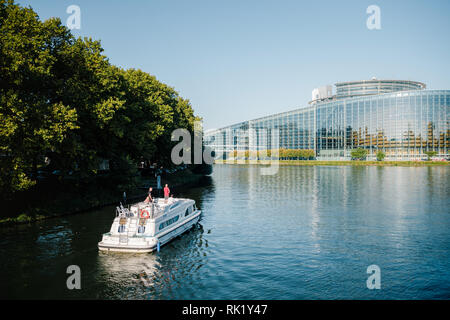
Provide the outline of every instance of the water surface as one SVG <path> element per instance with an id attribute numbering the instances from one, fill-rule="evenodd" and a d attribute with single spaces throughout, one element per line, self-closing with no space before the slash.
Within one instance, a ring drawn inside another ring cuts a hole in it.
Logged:
<path id="1" fill-rule="evenodd" d="M 419 167 L 283 166 L 275 176 L 262 176 L 258 166 L 232 165 L 215 165 L 213 174 L 197 187 L 182 191 L 175 195 L 194 198 L 203 211 L 201 220 L 195 229 L 168 244 L 157 254 L 98 253 L 97 245 L 102 233 L 108 231 L 114 215 L 114 207 L 22 226 L 0 229 L 0 297 L 42 299 L 52 298 L 123 299 L 450 299 L 450 250 L 449 167 Z M 68 290 L 66 286 L 66 268 L 70 265 L 79 265 L 82 275 L 82 290 Z M 368 290 L 366 268 L 373 263 L 381 267 L 381 290 Z"/>

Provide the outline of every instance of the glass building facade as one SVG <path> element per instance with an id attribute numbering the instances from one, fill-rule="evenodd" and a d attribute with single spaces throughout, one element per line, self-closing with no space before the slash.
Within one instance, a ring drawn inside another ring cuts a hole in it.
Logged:
<path id="1" fill-rule="evenodd" d="M 450 133 L 450 90 L 425 90 L 425 85 L 419 82 L 392 80 L 373 80 L 337 83 L 337 95 L 319 100 L 311 101 L 308 106 L 294 110 L 240 123 L 205 133 L 205 144 L 213 149 L 218 157 L 227 158 L 231 151 L 244 151 L 267 150 L 276 148 L 291 149 L 307 149 L 314 150 L 317 159 L 336 160 L 350 159 L 351 149 L 362 148 L 368 150 L 368 159 L 374 159 L 377 151 L 382 150 L 386 155 L 386 159 L 399 160 L 409 160 L 425 158 L 424 151 L 436 151 L 439 158 L 449 157 Z"/>

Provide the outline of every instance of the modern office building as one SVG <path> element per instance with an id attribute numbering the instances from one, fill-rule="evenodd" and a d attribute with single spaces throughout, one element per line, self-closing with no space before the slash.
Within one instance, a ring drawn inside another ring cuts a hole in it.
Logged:
<path id="1" fill-rule="evenodd" d="M 450 133 L 450 90 L 426 90 L 426 85 L 420 82 L 400 80 L 379 80 L 374 78 L 369 80 L 335 83 L 336 92 L 333 96 L 331 86 L 314 89 L 312 93 L 312 99 L 307 106 L 294 110 L 243 122 L 219 129 L 207 131 L 204 136 L 205 144 L 215 150 L 218 157 L 227 158 L 234 150 L 243 151 L 267 150 L 276 148 L 291 149 L 314 149 L 317 159 L 338 160 L 350 159 L 351 149 L 362 148 L 368 150 L 368 159 L 373 159 L 378 149 L 386 153 L 386 159 L 399 160 L 423 159 L 426 151 L 436 151 L 439 158 L 449 157 Z"/>

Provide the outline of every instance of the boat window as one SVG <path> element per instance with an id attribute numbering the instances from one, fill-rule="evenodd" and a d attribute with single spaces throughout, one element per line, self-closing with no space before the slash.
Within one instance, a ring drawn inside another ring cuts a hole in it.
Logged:
<path id="1" fill-rule="evenodd" d="M 185 214 L 185 216 L 188 216 L 191 212 L 192 214 L 192 206 L 191 206 L 187 208 Z"/>
<path id="2" fill-rule="evenodd" d="M 163 222 L 159 225 L 159 230 L 161 230 L 166 227 L 177 221 L 178 221 L 179 217 L 179 215 L 176 216 Z"/>
<path id="3" fill-rule="evenodd" d="M 169 210 L 171 210 L 179 205 L 179 202 L 177 202 L 171 206 Z"/>
<path id="4" fill-rule="evenodd" d="M 141 225 L 138 227 L 138 233 L 145 233 L 145 226 Z"/>

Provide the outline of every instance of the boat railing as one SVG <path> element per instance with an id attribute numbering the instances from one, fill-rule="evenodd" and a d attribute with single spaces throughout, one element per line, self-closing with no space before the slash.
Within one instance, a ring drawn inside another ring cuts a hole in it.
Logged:
<path id="1" fill-rule="evenodd" d="M 149 203 L 142 202 L 132 205 L 137 207 L 137 212 L 133 212 L 130 207 L 126 208 L 121 204 L 116 207 L 116 217 L 131 218 L 136 217 L 141 218 L 141 212 L 147 211 L 148 215 L 148 218 L 153 219 L 162 215 L 168 211 L 169 209 L 174 207 L 174 205 L 170 206 L 160 206 L 155 198 L 156 201 Z"/>
<path id="2" fill-rule="evenodd" d="M 141 203 L 137 204 L 137 211 L 139 215 L 144 211 L 147 211 L 150 219 L 153 219 L 164 214 L 165 212 L 166 211 L 162 208 L 156 203 L 152 202 L 153 203 Z"/>
<path id="3" fill-rule="evenodd" d="M 131 209 L 123 207 L 122 203 L 120 203 L 120 205 L 116 207 L 116 217 L 132 217 L 133 215 L 130 210 Z"/>

